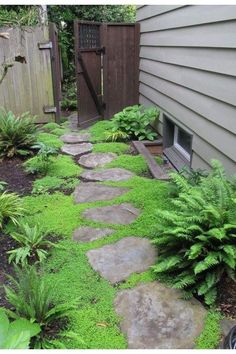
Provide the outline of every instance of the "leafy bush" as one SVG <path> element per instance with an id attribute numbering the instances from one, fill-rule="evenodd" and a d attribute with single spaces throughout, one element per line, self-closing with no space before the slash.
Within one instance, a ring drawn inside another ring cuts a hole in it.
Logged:
<path id="1" fill-rule="evenodd" d="M 28 112 L 16 118 L 12 112 L 0 112 L 0 156 L 6 156 L 10 158 L 16 155 L 26 155 L 31 153 L 31 147 L 35 144 L 36 140 L 36 126 L 34 122 L 34 118 L 30 117 Z"/>
<path id="2" fill-rule="evenodd" d="M 111 142 L 119 141 L 123 141 L 128 139 L 129 137 L 129 135 L 125 132 L 124 132 L 121 130 L 117 130 L 115 131 L 107 132 L 106 139 L 108 141 L 113 141 Z"/>
<path id="3" fill-rule="evenodd" d="M 39 334 L 40 330 L 40 326 L 38 324 L 34 324 L 25 319 L 20 318 L 10 323 L 8 318 L 4 310 L 0 308 L 0 349 L 28 349 L 29 347 L 30 338 Z"/>
<path id="4" fill-rule="evenodd" d="M 41 142 L 37 143 L 39 144 L 32 146 L 34 147 L 32 148 L 39 149 L 37 155 L 34 159 L 35 159 L 36 163 L 32 165 L 26 163 L 26 171 L 32 173 L 32 174 L 37 173 L 39 173 L 43 175 L 46 175 L 48 171 L 51 164 L 51 157 L 57 155 L 59 150 L 55 148 L 47 145 Z"/>
<path id="5" fill-rule="evenodd" d="M 54 244 L 46 239 L 46 234 L 42 232 L 42 231 L 38 225 L 33 226 L 35 227 L 30 227 L 29 224 L 19 223 L 19 232 L 11 232 L 11 236 L 20 246 L 20 247 L 9 251 L 6 253 L 10 254 L 9 258 L 9 262 L 14 261 L 16 264 L 21 263 L 22 265 L 26 263 L 30 260 L 37 260 L 41 262 L 46 258 L 48 253 L 47 249 L 51 246 L 54 246 Z"/>
<path id="6" fill-rule="evenodd" d="M 0 228 L 2 228 L 3 224 L 3 222 L 8 220 L 9 219 L 15 224 L 17 224 L 17 218 L 23 215 L 24 211 L 20 197 L 16 194 L 15 193 L 11 193 L 3 192 L 0 196 Z"/>
<path id="7" fill-rule="evenodd" d="M 113 140 L 116 138 L 121 138 L 121 133 L 123 133 L 126 138 L 144 140 L 144 139 L 153 140 L 157 134 L 151 130 L 148 126 L 159 116 L 159 112 L 157 108 L 153 107 L 148 108 L 144 108 L 144 106 L 135 105 L 133 106 L 127 107 L 122 111 L 114 115 L 112 119 L 113 127 L 109 135 L 107 135 L 107 139 L 112 138 Z"/>
<path id="8" fill-rule="evenodd" d="M 159 252 L 158 263 L 153 267 L 156 273 L 172 277 L 173 287 L 185 290 L 185 295 L 190 296 L 194 294 L 204 297 L 205 303 L 209 305 L 215 302 L 217 294 L 217 285 L 223 276 L 227 275 L 235 281 L 236 241 L 236 199 L 233 191 L 225 176 L 224 170 L 218 161 L 212 161 L 213 170 L 207 177 L 201 178 L 199 184 L 193 186 L 181 175 L 172 176 L 181 190 L 179 194 L 178 198 L 171 200 L 172 209 L 168 211 L 159 210 L 157 214 L 159 218 L 160 222 L 155 232 L 155 238 L 153 241 L 158 247 Z"/>
<path id="9" fill-rule="evenodd" d="M 27 319 L 31 322 L 34 322 L 40 325 L 41 331 L 40 336 L 37 337 L 34 342 L 34 347 L 39 348 L 43 346 L 44 341 L 47 341 L 47 331 L 50 326 L 61 319 L 67 317 L 71 311 L 75 309 L 75 305 L 71 303 L 63 304 L 55 303 L 53 300 L 54 284 L 45 283 L 44 278 L 39 274 L 34 266 L 26 266 L 22 269 L 15 267 L 16 277 L 14 278 L 10 276 L 9 277 L 13 286 L 4 286 L 7 301 L 14 307 L 15 312 L 8 310 L 9 315 L 13 318 L 18 319 L 19 317 L 23 317 Z"/>

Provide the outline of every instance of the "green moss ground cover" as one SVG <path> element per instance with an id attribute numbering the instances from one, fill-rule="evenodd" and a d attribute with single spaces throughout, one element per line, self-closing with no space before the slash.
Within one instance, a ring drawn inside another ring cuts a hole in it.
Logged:
<path id="1" fill-rule="evenodd" d="M 114 310 L 113 303 L 116 294 L 119 289 L 131 288 L 142 282 L 150 282 L 155 280 L 156 276 L 151 269 L 140 274 L 133 274 L 123 283 L 116 287 L 112 286 L 90 267 L 86 255 L 87 251 L 116 241 L 127 236 L 149 237 L 158 221 L 154 211 L 158 208 L 168 207 L 168 190 L 166 182 L 149 179 L 140 176 L 136 176 L 127 181 L 104 183 L 109 185 L 120 186 L 130 188 L 127 193 L 110 201 L 78 204 L 74 204 L 73 195 L 65 195 L 59 191 L 49 194 L 45 191 L 66 186 L 74 187 L 79 182 L 78 177 L 82 170 L 70 156 L 61 155 L 52 159 L 52 163 L 46 176 L 35 181 L 33 186 L 42 194 L 26 196 L 23 200 L 27 213 L 23 220 L 33 225 L 39 224 L 47 231 L 56 236 L 63 249 L 55 248 L 43 266 L 45 280 L 55 285 L 54 297 L 61 302 L 69 302 L 75 299 L 79 307 L 70 316 L 67 331 L 77 333 L 72 338 L 63 340 L 67 348 L 78 349 L 82 348 L 97 349 L 123 349 L 127 347 L 126 340 L 119 328 L 119 319 Z M 82 214 L 85 209 L 100 206 L 116 204 L 123 202 L 128 202 L 141 209 L 141 215 L 130 225 L 110 225 L 89 221 L 83 218 Z M 136 174 L 141 174 L 147 170 L 146 164 L 141 156 L 131 156 L 126 154 L 130 146 L 123 143 L 96 143 L 93 152 L 113 152 L 119 154 L 118 158 L 106 166 L 127 168 Z M 214 312 L 209 312 L 206 320 L 205 329 L 195 343 L 197 348 L 215 348 L 219 340 L 219 316 Z M 88 243 L 76 243 L 71 239 L 74 230 L 83 225 L 98 227 L 106 226 L 114 228 L 114 234 L 108 237 Z M 100 122 L 90 129 L 94 141 L 103 141 L 103 134 L 108 122 Z M 40 141 L 55 147 L 59 147 L 63 144 L 56 135 L 48 133 L 40 133 Z M 52 126 L 51 130 L 57 130 L 62 128 Z"/>

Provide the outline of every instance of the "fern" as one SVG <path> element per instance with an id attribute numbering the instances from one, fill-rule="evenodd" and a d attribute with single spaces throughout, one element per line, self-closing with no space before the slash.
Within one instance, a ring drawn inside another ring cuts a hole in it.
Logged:
<path id="1" fill-rule="evenodd" d="M 171 200 L 171 206 L 169 210 L 158 210 L 157 214 L 159 221 L 153 236 L 153 242 L 158 246 L 159 256 L 157 264 L 153 268 L 158 277 L 163 276 L 173 279 L 172 283 L 174 287 L 181 289 L 188 294 L 203 296 L 206 304 L 210 305 L 215 301 L 217 294 L 217 285 L 223 276 L 227 275 L 234 280 L 236 267 L 236 195 L 231 183 L 227 179 L 223 168 L 219 162 L 213 160 L 212 167 L 212 171 L 206 176 L 200 176 L 197 183 L 194 184 L 182 175 L 172 174 L 172 179 L 179 188 L 178 197 Z"/>

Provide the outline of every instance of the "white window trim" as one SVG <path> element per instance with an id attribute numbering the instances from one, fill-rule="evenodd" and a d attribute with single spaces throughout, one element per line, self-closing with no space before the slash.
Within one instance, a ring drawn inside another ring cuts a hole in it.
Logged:
<path id="1" fill-rule="evenodd" d="M 189 161 L 190 161 L 191 157 L 189 153 L 178 143 L 178 139 L 179 127 L 175 125 L 174 126 L 174 144 L 173 144 L 176 149 Z"/>

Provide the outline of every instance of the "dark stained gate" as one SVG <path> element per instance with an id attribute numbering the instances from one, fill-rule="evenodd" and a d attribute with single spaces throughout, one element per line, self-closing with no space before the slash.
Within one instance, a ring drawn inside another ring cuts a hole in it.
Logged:
<path id="1" fill-rule="evenodd" d="M 109 119 L 117 112 L 121 110 L 126 106 L 138 103 L 138 73 L 139 51 L 139 24 L 101 23 L 75 21 L 74 25 L 75 33 L 75 44 L 78 108 L 78 122 L 79 126 L 85 126 L 101 118 Z"/>
<path id="2" fill-rule="evenodd" d="M 62 77 L 61 72 L 61 63 L 60 52 L 58 42 L 58 31 L 56 25 L 53 23 L 49 23 L 49 35 L 51 43 L 51 64 L 52 72 L 53 88 L 55 111 L 56 122 L 58 122 L 59 124 L 61 112 L 61 99 L 62 101 L 61 86 Z"/>

